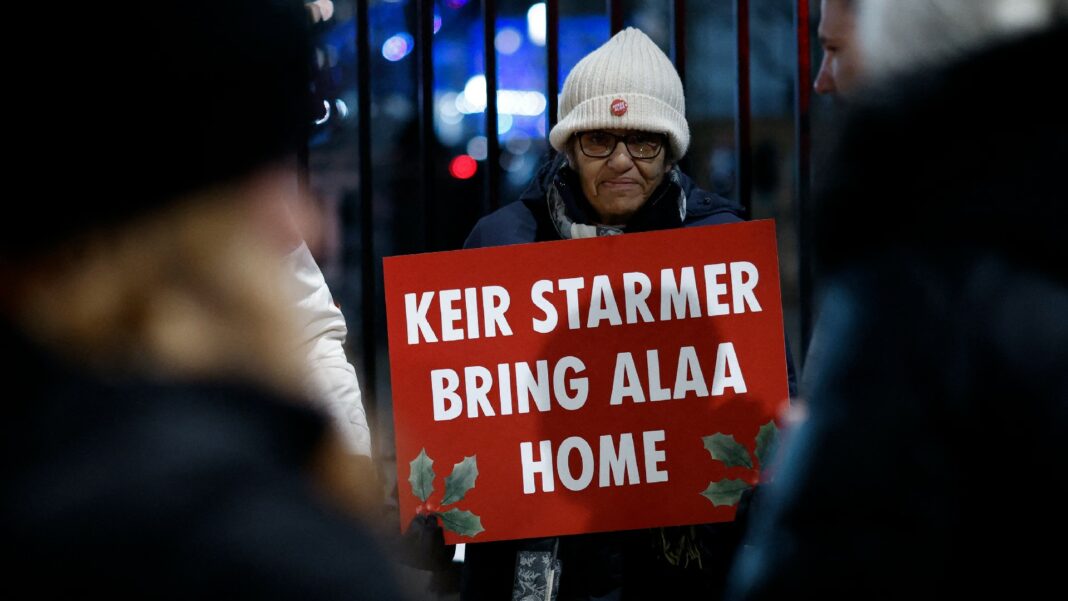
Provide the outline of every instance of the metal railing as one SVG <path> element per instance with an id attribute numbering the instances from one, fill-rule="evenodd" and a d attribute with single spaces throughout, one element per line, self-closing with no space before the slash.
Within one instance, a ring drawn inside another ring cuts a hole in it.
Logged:
<path id="1" fill-rule="evenodd" d="M 359 211 L 361 227 L 360 259 L 362 306 L 362 380 L 369 413 L 374 407 L 374 384 L 377 380 L 376 307 L 380 302 L 376 279 L 379 257 L 375 257 L 371 149 L 371 61 L 373 54 L 370 35 L 369 0 L 356 0 L 356 23 L 359 151 Z M 810 84 L 811 80 L 809 0 L 794 0 L 794 21 L 798 62 L 794 87 L 795 119 L 795 208 L 798 221 L 800 270 L 801 347 L 803 356 L 811 331 L 812 285 L 809 266 L 807 210 L 809 201 L 810 145 Z M 416 0 L 418 22 L 416 30 L 419 149 L 419 206 L 423 213 L 425 250 L 439 250 L 435 225 L 439 210 L 434 187 L 435 146 L 434 141 L 434 70 L 433 65 L 434 1 Z M 738 199 L 747 213 L 751 212 L 752 175 L 749 0 L 733 0 L 737 52 L 735 106 L 736 187 Z M 483 46 L 486 87 L 485 131 L 487 154 L 482 204 L 483 213 L 498 209 L 500 180 L 497 91 L 498 85 L 495 41 L 497 12 L 494 0 L 482 0 Z M 560 0 L 546 0 L 546 132 L 556 123 L 559 87 L 559 54 Z M 671 57 L 685 85 L 686 77 L 686 0 L 671 0 Z M 623 0 L 606 0 L 605 7 L 612 35 L 624 28 Z"/>

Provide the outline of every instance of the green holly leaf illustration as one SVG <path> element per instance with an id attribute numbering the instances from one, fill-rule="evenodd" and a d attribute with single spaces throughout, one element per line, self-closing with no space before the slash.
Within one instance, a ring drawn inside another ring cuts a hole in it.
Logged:
<path id="1" fill-rule="evenodd" d="M 720 433 L 702 437 L 705 448 L 710 452 L 713 459 L 721 461 L 728 467 L 746 467 L 751 469 L 753 465 L 747 449 L 737 442 L 732 435 L 727 435 Z"/>
<path id="2" fill-rule="evenodd" d="M 769 421 L 761 427 L 756 438 L 756 448 L 755 452 L 760 464 L 761 470 L 764 470 L 774 458 L 779 440 L 779 430 L 774 421 Z"/>
<path id="3" fill-rule="evenodd" d="M 434 489 L 433 483 L 435 474 L 432 468 L 433 462 L 427 455 L 424 447 L 416 458 L 410 462 L 410 474 L 409 481 L 414 495 L 424 502 L 428 499 Z"/>
<path id="4" fill-rule="evenodd" d="M 436 514 L 441 517 L 444 528 L 451 531 L 466 537 L 473 537 L 484 531 L 479 516 L 469 511 L 454 509 Z"/>
<path id="5" fill-rule="evenodd" d="M 467 492 L 474 487 L 478 472 L 476 456 L 474 456 L 465 457 L 461 462 L 454 464 L 452 472 L 445 480 L 445 496 L 441 503 L 442 507 L 462 500 Z"/>
<path id="6" fill-rule="evenodd" d="M 743 492 L 751 487 L 747 482 L 740 480 L 732 479 L 730 480 L 723 480 L 716 482 L 710 482 L 709 486 L 700 494 L 706 497 L 716 506 L 732 506 L 737 504 L 740 499 Z"/>

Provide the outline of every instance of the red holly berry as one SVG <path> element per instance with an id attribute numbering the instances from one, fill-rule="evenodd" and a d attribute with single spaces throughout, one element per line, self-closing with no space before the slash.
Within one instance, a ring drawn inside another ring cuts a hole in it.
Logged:
<path id="1" fill-rule="evenodd" d="M 417 506 L 416 510 L 416 514 L 420 516 L 437 513 L 440 509 L 438 505 L 428 501 L 424 503 Z"/>

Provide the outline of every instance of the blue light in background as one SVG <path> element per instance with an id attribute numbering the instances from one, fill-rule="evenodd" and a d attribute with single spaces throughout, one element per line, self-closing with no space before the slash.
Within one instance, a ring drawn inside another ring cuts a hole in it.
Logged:
<path id="1" fill-rule="evenodd" d="M 522 43 L 523 39 L 518 30 L 512 27 L 506 27 L 499 30 L 495 38 L 495 47 L 498 52 L 505 55 L 511 55 L 518 51 Z"/>
<path id="2" fill-rule="evenodd" d="M 486 160 L 488 153 L 488 142 L 486 137 L 481 135 L 473 137 L 469 140 L 466 147 L 467 153 L 478 161 Z"/>
<path id="3" fill-rule="evenodd" d="M 498 135 L 503 135 L 507 133 L 512 129 L 514 122 L 512 115 L 507 113 L 500 113 L 498 116 Z"/>
<path id="4" fill-rule="evenodd" d="M 382 50 L 383 57 L 392 62 L 399 61 L 409 54 L 414 48 L 414 41 L 411 35 L 405 32 L 401 32 L 390 37 L 383 43 Z"/>
<path id="5" fill-rule="evenodd" d="M 516 90 L 498 89 L 497 93 L 498 113 L 503 114 L 529 116 L 539 116 L 544 114 L 547 104 L 546 98 L 541 92 L 529 90 Z M 482 113 L 486 110 L 487 102 L 487 86 L 485 76 L 479 74 L 471 77 L 460 94 L 452 94 L 455 98 L 455 109 L 464 114 Z"/>

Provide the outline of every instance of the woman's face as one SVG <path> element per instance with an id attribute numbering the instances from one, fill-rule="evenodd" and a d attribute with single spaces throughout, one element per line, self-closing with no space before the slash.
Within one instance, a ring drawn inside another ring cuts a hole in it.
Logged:
<path id="1" fill-rule="evenodd" d="M 570 164 L 579 176 L 583 193 L 596 212 L 600 225 L 625 225 L 637 210 L 645 203 L 660 184 L 671 165 L 666 162 L 666 140 L 663 134 L 630 130 L 613 129 L 581 132 L 572 138 L 569 155 Z M 637 158 L 631 155 L 644 156 L 656 155 L 649 158 Z"/>

